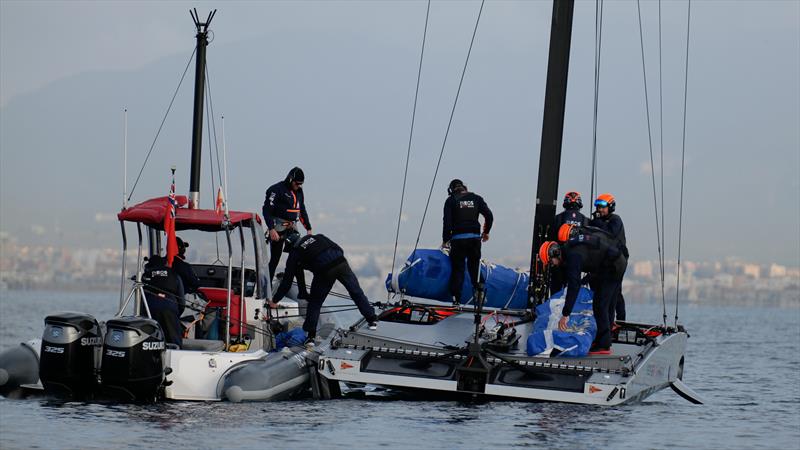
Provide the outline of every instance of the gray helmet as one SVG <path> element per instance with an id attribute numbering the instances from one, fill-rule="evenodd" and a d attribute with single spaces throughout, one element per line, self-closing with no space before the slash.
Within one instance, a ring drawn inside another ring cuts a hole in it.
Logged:
<path id="1" fill-rule="evenodd" d="M 299 232 L 295 230 L 293 230 L 286 234 L 285 239 L 288 244 L 292 246 L 296 246 L 299 241 L 301 236 Z"/>

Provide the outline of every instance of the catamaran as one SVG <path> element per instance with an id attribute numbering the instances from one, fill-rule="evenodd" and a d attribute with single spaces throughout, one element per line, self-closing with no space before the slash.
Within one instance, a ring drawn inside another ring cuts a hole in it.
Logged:
<path id="1" fill-rule="evenodd" d="M 547 271 L 535 254 L 541 243 L 554 237 L 553 227 L 556 208 L 574 2 L 570 0 L 553 0 L 552 19 L 530 272 L 526 274 L 528 303 L 515 301 L 516 296 L 525 291 L 513 277 L 505 294 L 488 288 L 477 291 L 466 305 L 446 306 L 428 297 L 410 295 L 398 279 L 418 265 L 435 263 L 428 271 L 438 273 L 442 268 L 432 259 L 415 249 L 400 274 L 391 274 L 387 285 L 400 299 L 380 306 L 378 330 L 370 330 L 363 319 L 337 331 L 316 366 L 317 374 L 312 383 L 319 398 L 331 398 L 341 395 L 342 382 L 348 388 L 371 385 L 429 396 L 534 400 L 599 405 L 618 405 L 642 400 L 668 386 L 689 401 L 700 403 L 700 398 L 682 382 L 688 334 L 681 325 L 630 323 L 619 322 L 619 329 L 615 331 L 611 354 L 570 356 L 560 351 L 531 355 L 520 345 L 521 337 L 528 337 L 535 329 L 534 306 L 547 297 Z M 482 278 L 489 284 L 486 274 L 493 267 L 489 265 L 482 270 Z M 549 299 L 556 302 L 563 292 Z"/>

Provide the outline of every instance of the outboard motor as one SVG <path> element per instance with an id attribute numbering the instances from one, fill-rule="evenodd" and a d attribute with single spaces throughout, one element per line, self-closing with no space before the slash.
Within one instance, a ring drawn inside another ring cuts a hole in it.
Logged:
<path id="1" fill-rule="evenodd" d="M 120 399 L 136 401 L 155 401 L 159 395 L 165 378 L 164 358 L 166 346 L 162 329 L 156 321 L 148 318 L 131 316 L 115 318 L 106 323 L 106 335 L 102 353 L 102 362 L 101 385 L 104 393 Z"/>
<path id="2" fill-rule="evenodd" d="M 72 397 L 83 397 L 91 395 L 97 385 L 97 371 L 99 360 L 99 351 L 102 345 L 102 331 L 97 321 L 93 316 L 83 313 L 65 312 L 46 317 L 40 352 L 39 376 L 46 393 L 54 395 Z"/>

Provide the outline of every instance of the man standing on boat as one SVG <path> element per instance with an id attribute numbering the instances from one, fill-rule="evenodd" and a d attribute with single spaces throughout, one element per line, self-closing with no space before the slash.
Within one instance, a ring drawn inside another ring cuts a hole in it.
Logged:
<path id="1" fill-rule="evenodd" d="M 297 221 L 301 222 L 309 235 L 313 233 L 304 201 L 304 195 L 302 187 L 304 183 L 304 172 L 300 167 L 295 167 L 290 170 L 285 179 L 269 187 L 266 192 L 265 199 L 262 209 L 262 213 L 268 229 L 267 235 L 270 245 L 269 273 L 271 282 L 283 252 L 289 252 L 289 247 L 285 245 L 285 236 L 296 228 Z M 296 274 L 301 297 L 307 297 L 303 273 L 301 269 Z"/>
<path id="2" fill-rule="evenodd" d="M 481 242 L 487 242 L 493 221 L 493 214 L 482 197 L 469 191 L 460 179 L 453 179 L 448 186 L 448 197 L 444 204 L 442 241 L 443 247 L 450 246 L 450 257 L 452 268 L 450 280 L 450 291 L 454 305 L 460 304 L 464 275 L 465 263 L 470 276 L 474 293 L 478 289 L 480 282 L 479 278 L 480 272 Z M 478 219 L 480 214 L 484 217 L 483 230 Z"/>
<path id="3" fill-rule="evenodd" d="M 373 330 L 377 328 L 377 316 L 359 284 L 358 280 L 349 265 L 340 246 L 322 234 L 311 234 L 301 237 L 298 231 L 294 230 L 286 235 L 287 246 L 290 250 L 283 278 L 273 297 L 269 302 L 270 308 L 278 308 L 277 302 L 281 300 L 291 287 L 291 281 L 295 274 L 305 269 L 310 270 L 314 275 L 311 285 L 303 330 L 307 333 L 306 343 L 313 345 L 322 305 L 337 280 L 342 284 L 368 323 L 369 329 Z"/>
<path id="4" fill-rule="evenodd" d="M 186 248 L 190 245 L 179 237 L 175 237 L 178 245 L 178 253 L 173 261 L 173 269 L 181 279 L 186 294 L 194 294 L 200 286 L 200 281 L 194 272 L 190 264 L 185 261 L 186 255 Z"/>
<path id="5" fill-rule="evenodd" d="M 599 228 L 609 233 L 617 242 L 624 256 L 628 258 L 629 254 L 627 249 L 624 225 L 620 216 L 615 213 L 616 202 L 614 196 L 609 193 L 599 194 L 594 203 L 595 207 L 595 211 L 589 225 Z M 621 291 L 621 283 L 620 288 L 614 297 L 613 297 L 609 306 L 609 315 L 610 321 L 613 325 L 615 317 L 623 322 L 626 318 L 626 314 L 624 298 Z M 592 289 L 595 290 L 597 283 L 593 283 Z"/>
<path id="6" fill-rule="evenodd" d="M 588 224 L 588 219 L 580 211 L 583 205 L 580 192 L 575 191 L 566 192 L 563 202 L 564 211 L 555 216 L 555 222 L 553 230 L 557 232 L 563 224 L 568 224 L 583 227 Z M 551 271 L 551 277 L 550 288 L 553 293 L 560 291 L 566 285 L 566 278 L 562 267 Z"/>
<path id="7" fill-rule="evenodd" d="M 538 253 L 543 264 L 558 267 L 563 265 L 567 280 L 567 289 L 561 318 L 558 324 L 560 330 L 565 331 L 581 285 L 581 275 L 584 271 L 594 278 L 599 287 L 593 300 L 593 312 L 597 327 L 597 333 L 590 352 L 597 354 L 610 354 L 611 340 L 611 324 L 609 320 L 609 305 L 620 286 L 627 264 L 627 259 L 613 240 L 606 238 L 599 234 L 595 234 L 588 238 L 585 234 L 582 239 L 570 239 L 562 245 L 552 240 L 542 244 Z"/>

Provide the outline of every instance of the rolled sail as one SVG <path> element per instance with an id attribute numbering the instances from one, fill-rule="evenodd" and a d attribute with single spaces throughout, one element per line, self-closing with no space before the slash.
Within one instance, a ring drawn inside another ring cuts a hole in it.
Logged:
<path id="1" fill-rule="evenodd" d="M 452 269 L 449 255 L 439 249 L 418 249 L 408 258 L 395 279 L 390 272 L 386 280 L 386 287 L 389 292 L 402 292 L 410 296 L 446 302 L 450 302 L 449 282 Z M 523 309 L 527 307 L 527 288 L 530 274 L 481 260 L 480 266 L 481 280 L 485 283 L 486 295 L 485 306 L 494 308 Z M 470 277 L 465 273 L 460 304 L 474 304 L 474 297 Z"/>

